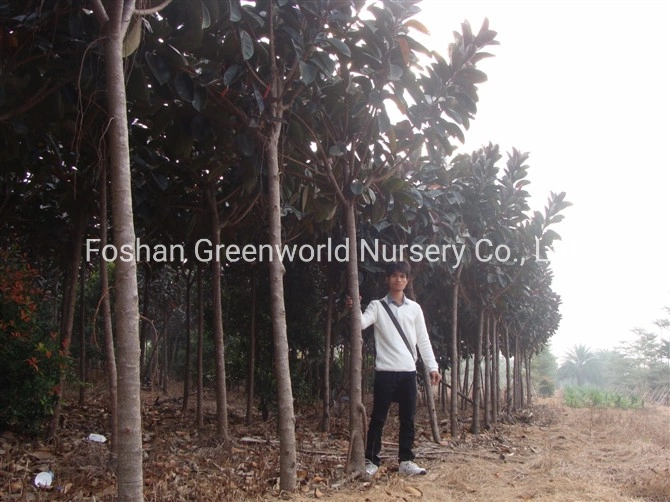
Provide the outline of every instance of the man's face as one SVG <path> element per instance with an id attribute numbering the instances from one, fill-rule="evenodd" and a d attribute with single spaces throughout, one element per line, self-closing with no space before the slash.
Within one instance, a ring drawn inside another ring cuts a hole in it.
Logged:
<path id="1" fill-rule="evenodd" d="M 407 285 L 408 281 L 407 275 L 401 272 L 394 272 L 393 274 L 387 277 L 387 281 L 390 292 L 402 292 Z"/>

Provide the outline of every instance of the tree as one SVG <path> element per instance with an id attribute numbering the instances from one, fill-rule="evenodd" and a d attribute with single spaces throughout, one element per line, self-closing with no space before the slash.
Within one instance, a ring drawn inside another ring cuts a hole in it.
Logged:
<path id="1" fill-rule="evenodd" d="M 462 24 L 462 31 L 451 46 L 449 61 L 428 50 L 411 37 L 411 30 L 427 31 L 413 16 L 419 11 L 416 2 L 387 2 L 369 7 L 370 19 L 354 18 L 334 26 L 334 40 L 342 39 L 345 44 L 330 42 L 338 47 L 341 64 L 335 67 L 336 75 L 314 86 L 297 101 L 288 132 L 296 152 L 288 164 L 293 172 L 304 172 L 309 182 L 303 185 L 303 200 L 324 221 L 339 219 L 348 242 L 350 259 L 347 263 L 347 290 L 353 302 L 350 319 L 350 460 L 349 469 L 353 474 L 363 472 L 365 412 L 362 401 L 362 342 L 360 324 L 359 277 L 357 241 L 365 229 L 358 226 L 359 214 L 375 223 L 395 226 L 397 230 L 411 233 L 406 211 L 422 204 L 421 195 L 411 180 L 414 172 L 430 166 L 453 152 L 452 138 L 463 139 L 463 133 L 476 111 L 477 85 L 487 79 L 476 63 L 487 56 L 482 48 L 495 44 L 495 35 L 486 21 L 475 36 L 467 22 Z M 393 108 L 400 111 L 401 119 L 392 123 Z M 317 66 L 331 63 L 316 60 Z"/>
<path id="2" fill-rule="evenodd" d="M 564 357 L 564 361 L 559 368 L 559 380 L 566 381 L 573 381 L 579 386 L 589 383 L 596 384 L 599 380 L 599 365 L 596 355 L 586 345 L 579 344 L 574 346 L 565 353 Z"/>
<path id="3" fill-rule="evenodd" d="M 553 395 L 554 383 L 556 381 L 558 370 L 557 360 L 549 348 L 545 347 L 533 358 L 532 368 L 533 374 L 536 375 L 536 380 L 539 381 L 538 388 L 538 392 L 542 395 L 548 396 Z"/>
<path id="4" fill-rule="evenodd" d="M 139 318 L 136 264 L 134 260 L 119 260 L 115 272 L 115 319 L 118 362 L 118 399 L 119 409 L 118 426 L 119 430 L 117 479 L 119 500 L 140 501 L 143 496 L 141 406 L 140 401 Z M 124 38 L 133 14 L 140 15 L 152 13 L 135 9 L 135 0 L 127 0 L 103 4 L 102 0 L 93 0 L 91 7 L 100 27 L 103 39 L 109 119 L 109 139 L 112 218 L 115 244 L 119 250 L 123 246 L 135 247 L 135 232 L 133 218 L 132 193 L 126 102 L 125 77 L 123 62 Z"/>

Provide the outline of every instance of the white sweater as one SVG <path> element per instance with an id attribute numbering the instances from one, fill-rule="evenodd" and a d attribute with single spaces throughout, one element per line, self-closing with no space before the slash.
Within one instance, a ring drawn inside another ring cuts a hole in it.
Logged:
<path id="1" fill-rule="evenodd" d="M 425 322 L 423 312 L 419 304 L 406 298 L 400 307 L 395 304 L 387 297 L 383 300 L 373 300 L 366 309 L 361 318 L 362 330 L 374 324 L 374 332 L 376 347 L 376 358 L 375 369 L 379 371 L 416 371 L 416 360 L 410 353 L 401 336 L 390 317 L 380 302 L 385 301 L 398 320 L 410 344 L 414 350 L 418 347 L 425 365 L 430 371 L 438 371 L 438 365 L 435 359 Z"/>

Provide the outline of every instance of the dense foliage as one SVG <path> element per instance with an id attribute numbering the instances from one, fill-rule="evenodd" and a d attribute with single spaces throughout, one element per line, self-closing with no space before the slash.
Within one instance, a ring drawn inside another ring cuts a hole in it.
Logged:
<path id="1" fill-rule="evenodd" d="M 552 289 L 552 270 L 545 257 L 558 236 L 554 228 L 570 205 L 563 193 L 550 194 L 543 212 L 529 208 L 529 154 L 513 149 L 505 159 L 493 142 L 467 154 L 456 151 L 478 109 L 478 87 L 488 79 L 480 67 L 498 42 L 487 21 L 476 31 L 465 20 L 444 55 L 420 44 L 412 34 L 428 32 L 416 18 L 420 2 L 387 0 L 373 5 L 355 1 L 168 2 L 160 12 L 144 2 L 123 1 L 128 23 L 120 56 L 109 52 L 111 3 L 51 0 L 37 3 L 1 2 L 0 136 L 2 244 L 34 249 L 34 256 L 8 271 L 3 288 L 12 293 L 38 264 L 56 288 L 58 337 L 39 325 L 34 309 L 39 291 L 25 297 L 3 292 L 2 327 L 14 344 L 13 363 L 44 399 L 52 373 L 42 372 L 53 364 L 63 383 L 65 374 L 54 355 L 55 348 L 78 359 L 82 385 L 96 370 L 109 371 L 117 349 L 125 398 L 139 403 L 139 382 L 167 390 L 169 381 L 184 381 L 184 412 L 193 386 L 198 390 L 198 425 L 202 427 L 202 383 L 217 389 L 217 432 L 227 439 L 226 388 L 246 384 L 250 416 L 257 405 L 265 417 L 277 410 L 284 432 L 295 426 L 291 406 L 324 401 L 324 420 L 333 398 L 350 393 L 353 422 L 361 417 L 360 382 L 369 382 L 374 348 L 369 337 L 360 337 L 359 308 L 347 315 L 343 303 L 347 291 L 357 307 L 359 291 L 364 304 L 384 293 L 379 272 L 387 258 L 416 258 L 411 293 L 423 304 L 441 370 L 451 369 L 451 435 L 458 435 L 457 401 L 461 395 L 473 406 L 472 433 L 489 426 L 503 413 L 531 401 L 531 359 L 545 347 L 560 323 L 560 298 Z M 298 249 L 342 246 L 354 252 L 346 259 L 285 258 L 284 262 L 241 258 L 272 241 Z M 116 259 L 111 280 L 117 312 L 115 342 L 100 350 L 98 334 L 105 331 L 100 274 Z M 115 239 L 138 236 L 129 253 L 98 241 L 109 227 Z M 214 260 L 195 251 L 202 242 L 235 250 Z M 366 240 L 379 252 L 367 258 L 353 244 Z M 127 117 L 128 133 L 108 134 L 121 117 Z M 112 88 L 123 94 L 121 107 L 112 108 Z M 504 370 L 508 374 L 505 403 L 499 394 Z M 139 372 L 134 362 L 137 323 L 139 327 Z M 101 201 L 111 198 L 112 222 Z M 293 486 L 282 467 L 282 486 Z M 398 245 L 414 252 L 399 257 Z M 132 186 L 132 199 L 118 194 Z M 474 371 L 456 372 L 463 362 Z M 295 444 L 282 449 L 287 458 Z M 47 398 L 40 413 L 49 413 Z"/>
<path id="2" fill-rule="evenodd" d="M 49 324 L 50 318 L 44 308 L 45 293 L 40 287 L 40 278 L 37 270 L 33 268 L 25 257 L 13 248 L 0 250 L 0 260 L 3 264 L 0 274 L 0 364 L 2 370 L 0 374 L 0 428 L 32 433 L 37 432 L 52 412 L 55 400 L 54 389 L 58 383 L 59 365 L 68 363 L 60 355 L 55 326 Z"/>

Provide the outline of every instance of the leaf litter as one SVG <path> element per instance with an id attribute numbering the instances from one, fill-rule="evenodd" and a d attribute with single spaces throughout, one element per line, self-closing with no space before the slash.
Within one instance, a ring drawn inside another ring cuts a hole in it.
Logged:
<path id="1" fill-rule="evenodd" d="M 200 431 L 195 427 L 194 404 L 182 415 L 180 399 L 160 400 L 160 393 L 145 391 L 143 408 L 144 492 L 146 501 L 274 500 L 391 501 L 565 500 L 670 501 L 670 409 L 649 407 L 640 410 L 576 409 L 564 407 L 557 398 L 540 400 L 529 410 L 516 414 L 476 436 L 467 432 L 468 419 L 461 420 L 461 433 L 454 439 L 448 434 L 449 420 L 441 421 L 442 444 L 432 443 L 426 410 L 420 406 L 417 419 L 416 461 L 429 470 L 427 475 L 408 478 L 398 475 L 396 456 L 398 427 L 396 411 L 392 408 L 384 433 L 381 468 L 373 480 L 348 480 L 346 470 L 348 443 L 348 409 L 331 415 L 331 432 L 319 432 L 321 413 L 320 407 L 296 409 L 297 487 L 291 494 L 279 490 L 279 447 L 275 417 L 265 421 L 258 416 L 248 426 L 244 419 L 244 396 L 229 392 L 229 443 L 216 436 L 215 405 L 212 396 L 206 401 L 205 428 Z M 116 501 L 114 465 L 108 444 L 87 440 L 89 434 L 111 435 L 105 427 L 107 416 L 104 400 L 90 400 L 86 406 L 64 403 L 63 426 L 56 441 L 49 443 L 7 432 L 0 434 L 0 500 L 36 501 L 51 500 L 86 501 Z M 35 477 L 46 472 L 54 473 L 50 487 L 35 487 Z"/>

